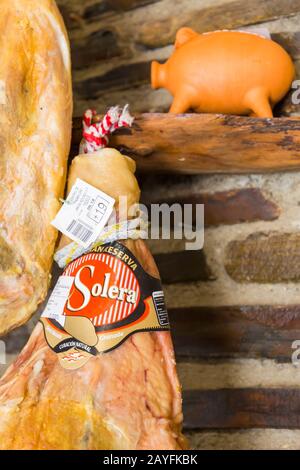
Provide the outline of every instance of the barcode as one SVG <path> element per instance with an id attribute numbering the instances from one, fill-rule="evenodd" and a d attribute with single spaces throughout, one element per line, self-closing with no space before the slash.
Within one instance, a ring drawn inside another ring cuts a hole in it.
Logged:
<path id="1" fill-rule="evenodd" d="M 93 231 L 89 228 L 76 220 L 72 220 L 72 221 L 67 228 L 67 232 L 68 232 L 76 237 L 80 240 L 85 243 L 89 240 L 93 233 Z"/>
<path id="2" fill-rule="evenodd" d="M 152 293 L 152 295 L 157 315 L 159 322 L 161 326 L 165 327 L 169 326 L 169 322 L 168 315 L 165 303 L 163 291 L 157 291 Z"/>

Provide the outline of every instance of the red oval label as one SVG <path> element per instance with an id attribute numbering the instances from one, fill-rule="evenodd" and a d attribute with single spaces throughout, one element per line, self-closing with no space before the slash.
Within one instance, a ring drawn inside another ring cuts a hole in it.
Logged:
<path id="1" fill-rule="evenodd" d="M 70 263 L 63 275 L 70 276 L 74 276 L 74 283 L 71 289 L 67 304 L 64 309 L 65 316 L 84 316 L 90 318 L 95 327 L 99 326 L 112 324 L 125 319 L 136 309 L 140 299 L 140 287 L 136 276 L 126 263 L 116 257 L 106 253 L 90 253 L 79 258 Z"/>

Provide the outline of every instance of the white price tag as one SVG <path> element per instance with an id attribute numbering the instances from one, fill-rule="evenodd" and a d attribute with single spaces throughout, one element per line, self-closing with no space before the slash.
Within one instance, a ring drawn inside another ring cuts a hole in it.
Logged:
<path id="1" fill-rule="evenodd" d="M 57 321 L 64 327 L 65 321 L 65 317 L 63 314 L 64 308 L 69 296 L 69 294 L 75 278 L 72 276 L 60 276 L 57 282 L 49 299 L 45 309 L 42 314 L 42 317 L 47 318 L 53 319 Z"/>
<path id="2" fill-rule="evenodd" d="M 108 221 L 113 209 L 115 202 L 113 198 L 89 184 L 78 178 L 73 186 L 71 191 L 62 207 L 51 224 L 57 228 L 57 229 L 74 241 L 86 248 L 95 241 Z"/>

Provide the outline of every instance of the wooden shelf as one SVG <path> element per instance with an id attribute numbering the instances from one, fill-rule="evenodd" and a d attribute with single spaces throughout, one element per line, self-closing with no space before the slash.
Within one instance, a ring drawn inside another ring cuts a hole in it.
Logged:
<path id="1" fill-rule="evenodd" d="M 290 117 L 267 119 L 207 114 L 187 114 L 179 115 L 150 113 L 137 115 L 132 128 L 120 130 L 111 137 L 110 144 L 136 160 L 139 172 L 160 172 L 194 174 L 201 173 L 257 173 L 300 170 L 300 118 Z M 73 155 L 76 155 L 81 136 L 81 120 L 75 117 L 73 127 Z"/>

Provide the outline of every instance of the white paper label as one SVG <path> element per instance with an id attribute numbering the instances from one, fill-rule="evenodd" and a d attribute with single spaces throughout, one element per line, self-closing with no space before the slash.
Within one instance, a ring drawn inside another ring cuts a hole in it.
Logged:
<path id="1" fill-rule="evenodd" d="M 71 239 L 86 248 L 95 241 L 108 221 L 109 218 L 112 213 L 115 202 L 113 198 L 82 180 L 78 178 L 73 186 L 67 199 L 51 224 Z"/>
<path id="2" fill-rule="evenodd" d="M 75 278 L 72 276 L 60 276 L 57 282 L 49 299 L 45 309 L 42 314 L 42 317 L 53 319 L 57 321 L 64 327 L 65 321 L 65 317 L 63 314 L 64 308 L 69 296 L 69 294 Z"/>

